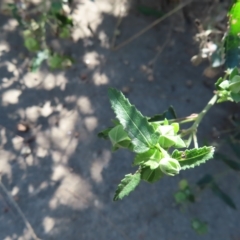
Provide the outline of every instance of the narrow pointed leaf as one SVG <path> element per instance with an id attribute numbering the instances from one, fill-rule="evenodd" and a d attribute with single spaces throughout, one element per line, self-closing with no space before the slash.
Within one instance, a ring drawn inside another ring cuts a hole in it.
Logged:
<path id="1" fill-rule="evenodd" d="M 129 193 L 133 191 L 139 184 L 141 179 L 141 175 L 140 172 L 136 172 L 138 173 L 132 174 L 134 175 L 130 174 L 125 175 L 125 178 L 121 180 L 120 184 L 119 184 L 117 189 L 115 193 L 115 195 L 113 199 L 115 201 L 123 199 L 125 196 L 129 195 Z"/>
<path id="2" fill-rule="evenodd" d="M 177 117 L 176 113 L 173 107 L 171 105 L 168 109 L 168 110 L 165 111 L 161 114 L 156 115 L 148 119 L 149 122 L 151 122 L 164 121 L 166 119 L 170 120 L 172 119 L 176 119 Z"/>
<path id="3" fill-rule="evenodd" d="M 157 143 L 159 136 L 158 134 L 154 132 L 154 128 L 148 123 L 147 118 L 142 115 L 124 96 L 121 92 L 117 91 L 116 89 L 110 88 L 108 93 L 112 107 L 118 119 L 125 130 L 128 134 L 132 141 L 135 147 L 134 150 L 137 152 L 143 152 L 147 151 L 150 147 L 155 145 Z"/>
<path id="4" fill-rule="evenodd" d="M 177 159 L 179 162 L 181 166 L 181 169 L 184 170 L 190 168 L 195 168 L 193 167 L 198 166 L 203 163 L 204 163 L 208 160 L 212 158 L 213 158 L 214 148 L 212 147 L 203 147 L 201 148 L 188 150 L 184 151 L 180 151 L 176 150 L 172 153 L 172 158 Z"/>
<path id="5" fill-rule="evenodd" d="M 230 207 L 233 209 L 237 209 L 236 205 L 235 204 L 231 198 L 224 192 L 222 191 L 216 183 L 213 183 L 211 188 L 214 194 L 217 196 L 225 203 Z"/>

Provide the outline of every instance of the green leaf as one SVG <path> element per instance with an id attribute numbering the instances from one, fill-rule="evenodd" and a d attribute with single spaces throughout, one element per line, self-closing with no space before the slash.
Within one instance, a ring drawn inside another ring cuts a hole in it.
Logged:
<path id="1" fill-rule="evenodd" d="M 65 15 L 60 13 L 56 13 L 55 16 L 58 20 L 60 24 L 60 27 L 69 26 L 67 25 L 72 26 L 73 26 L 73 20 L 69 17 L 65 16 Z"/>
<path id="2" fill-rule="evenodd" d="M 234 102 L 235 101 L 236 103 L 240 102 L 240 93 L 235 93 L 231 92 L 231 95 L 230 95 Z"/>
<path id="3" fill-rule="evenodd" d="M 226 63 L 227 67 L 231 69 L 239 65 L 240 48 L 239 50 L 240 42 L 240 36 L 239 38 L 240 30 L 240 2 L 236 1 L 229 12 L 229 27 L 227 35 L 225 38 L 225 43 L 224 41 L 225 49 L 225 53 Z"/>
<path id="4" fill-rule="evenodd" d="M 145 166 L 149 167 L 152 171 L 153 170 L 159 167 L 159 163 L 155 161 L 151 160 L 150 160 L 146 162 L 145 161 L 144 166 Z"/>
<path id="5" fill-rule="evenodd" d="M 191 224 L 193 229 L 200 235 L 206 234 L 208 231 L 208 224 L 205 222 L 203 222 L 198 219 L 193 219 Z"/>
<path id="6" fill-rule="evenodd" d="M 232 160 L 228 159 L 228 157 L 223 154 L 219 153 L 215 153 L 215 157 L 217 160 L 217 158 L 221 160 L 232 169 L 238 171 L 240 171 L 240 163 Z"/>
<path id="7" fill-rule="evenodd" d="M 138 172 L 134 174 L 129 174 L 125 175 L 125 178 L 121 180 L 120 184 L 119 184 L 117 189 L 115 193 L 115 195 L 113 199 L 115 201 L 123 199 L 124 197 L 129 195 L 129 193 L 133 191 L 139 184 L 141 179 L 141 174 L 142 173 Z"/>
<path id="8" fill-rule="evenodd" d="M 174 133 L 177 134 L 180 128 L 179 125 L 179 123 L 172 123 L 171 125 L 172 127 L 173 125 Z"/>
<path id="9" fill-rule="evenodd" d="M 109 135 L 108 137 L 109 132 L 114 128 L 112 127 L 110 127 L 98 133 L 98 137 L 101 138 L 105 139 L 109 139 Z"/>
<path id="10" fill-rule="evenodd" d="M 127 148 L 131 143 L 131 141 L 127 134 L 124 130 L 122 126 L 120 125 L 118 125 L 110 130 L 108 134 L 114 148 L 119 147 Z"/>
<path id="11" fill-rule="evenodd" d="M 170 120 L 172 119 L 176 119 L 177 117 L 174 109 L 171 105 L 168 109 L 169 110 L 167 110 L 161 114 L 156 115 L 148 119 L 149 122 L 151 122 L 164 121 L 166 119 Z"/>
<path id="12" fill-rule="evenodd" d="M 55 53 L 53 55 L 49 56 L 48 60 L 48 64 L 49 66 L 52 70 L 59 69 L 64 69 L 64 68 L 72 66 L 73 60 L 73 59 L 67 56 L 63 56 L 59 54 Z"/>
<path id="13" fill-rule="evenodd" d="M 43 61 L 47 59 L 49 55 L 49 51 L 47 50 L 42 51 L 38 52 L 36 57 L 33 60 L 31 66 L 31 70 L 32 72 L 36 72 L 40 67 Z"/>
<path id="14" fill-rule="evenodd" d="M 234 67 L 236 68 L 229 70 L 231 71 L 230 75 L 229 79 L 230 78 L 231 81 L 236 75 L 239 75 L 239 72 L 237 67 Z"/>
<path id="15" fill-rule="evenodd" d="M 179 183 L 179 189 L 182 190 L 187 189 L 185 188 L 189 187 L 188 182 L 186 179 L 182 179 Z"/>
<path id="16" fill-rule="evenodd" d="M 213 193 L 217 196 L 225 203 L 230 207 L 233 209 L 237 209 L 236 205 L 235 204 L 231 198 L 219 188 L 219 186 L 214 182 L 212 185 L 211 190 L 212 188 Z"/>
<path id="17" fill-rule="evenodd" d="M 129 103 L 128 99 L 125 98 L 123 94 L 115 89 L 109 88 L 108 94 L 110 99 L 111 105 L 118 119 L 125 130 L 128 134 L 131 139 L 134 146 L 134 151 L 139 153 L 147 151 L 150 147 L 154 147 L 158 141 L 159 135 L 154 132 L 154 128 L 149 124 L 147 120 L 134 106 Z"/>
<path id="18" fill-rule="evenodd" d="M 181 191 L 179 191 L 175 193 L 174 196 L 175 202 L 179 204 L 183 203 L 187 201 L 187 197 L 185 193 Z"/>
<path id="19" fill-rule="evenodd" d="M 236 77 L 235 75 L 231 81 L 230 80 L 229 87 L 230 91 L 234 93 L 239 93 L 240 89 L 240 76 L 236 75 Z"/>
<path id="20" fill-rule="evenodd" d="M 188 150 L 182 151 L 175 150 L 172 154 L 172 158 L 177 159 L 179 162 L 181 166 L 181 169 L 184 170 L 190 168 L 195 168 L 193 167 L 198 166 L 203 163 L 204 163 L 208 160 L 212 158 L 213 158 L 214 148 L 215 147 L 203 147 L 201 148 Z"/>
<path id="21" fill-rule="evenodd" d="M 159 162 L 162 157 L 162 156 L 161 152 L 157 149 L 150 149 L 146 152 L 137 154 L 134 159 L 134 163 L 132 164 L 136 165 L 140 165 L 150 160 L 157 162 Z"/>
<path id="22" fill-rule="evenodd" d="M 54 14 L 55 14 L 61 11 L 62 9 L 62 3 L 58 1 L 57 2 L 55 1 L 51 3 L 51 6 L 50 11 Z"/>
<path id="23" fill-rule="evenodd" d="M 39 50 L 40 49 L 40 45 L 37 39 L 33 37 L 28 37 L 24 38 L 24 45 L 29 51 L 34 52 Z"/>
<path id="24" fill-rule="evenodd" d="M 159 167 L 153 170 L 150 169 L 150 167 L 145 167 L 141 169 L 141 179 L 146 181 L 150 183 L 153 183 L 157 181 L 163 177 L 164 175 Z"/>
<path id="25" fill-rule="evenodd" d="M 62 38 L 69 38 L 71 36 L 71 32 L 69 28 L 67 27 L 63 27 L 59 29 L 59 37 Z"/>
<path id="26" fill-rule="evenodd" d="M 166 149 L 172 147 L 174 144 L 175 146 L 175 136 L 161 135 L 159 141 L 160 146 Z"/>

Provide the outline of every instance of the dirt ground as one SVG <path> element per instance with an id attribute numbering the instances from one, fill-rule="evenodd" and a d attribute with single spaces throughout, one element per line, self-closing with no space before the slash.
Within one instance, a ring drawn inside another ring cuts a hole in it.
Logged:
<path id="1" fill-rule="evenodd" d="M 77 5 L 73 16 L 80 26 L 74 30 L 73 39 L 63 42 L 52 41 L 52 45 L 57 49 L 64 49 L 76 59 L 75 65 L 68 70 L 51 72 L 44 65 L 38 73 L 29 73 L 26 68 L 28 60 L 15 20 L 0 15 L 1 30 L 0 38 L 0 169 L 3 184 L 19 207 L 39 238 L 46 240 L 107 240 L 138 240 L 191 240 L 195 239 L 218 240 L 240 240 L 240 214 L 224 204 L 209 191 L 205 191 L 196 202 L 184 212 L 175 204 L 173 195 L 177 190 L 180 179 L 185 178 L 194 183 L 205 173 L 217 173 L 226 167 L 221 163 L 212 159 L 206 164 L 195 169 L 181 172 L 179 176 L 166 178 L 152 185 L 143 182 L 128 198 L 118 202 L 112 201 L 116 187 L 125 174 L 136 171 L 131 166 L 133 155 L 123 150 L 112 154 L 110 143 L 97 138 L 97 133 L 111 124 L 114 115 L 110 107 L 106 91 L 110 86 L 124 91 L 131 102 L 147 116 L 163 112 L 169 105 L 173 105 L 177 111 L 179 118 L 201 111 L 213 93 L 215 79 L 207 79 L 202 73 L 207 64 L 196 67 L 191 66 L 190 58 L 198 51 L 192 37 L 197 32 L 193 24 L 186 24 L 179 14 L 169 18 L 118 51 L 111 51 L 110 47 L 121 4 L 116 1 L 98 0 L 94 1 L 82 0 Z M 14 205 L 8 198 L 5 192 L 0 187 L 0 240 L 25 240 L 34 239 Z M 123 14 L 119 36 L 116 41 L 117 45 L 155 20 L 151 17 L 145 17 L 133 11 Z M 210 138 L 213 126 L 219 128 L 226 117 L 228 104 L 223 104 L 213 108 L 203 121 L 198 134 L 201 142 Z M 221 187 L 232 197 L 239 208 L 240 197 L 236 187 L 234 175 L 220 182 Z M 191 228 L 191 219 L 196 217 L 209 223 L 209 233 L 199 237 Z M 157 48 L 162 46 L 167 38 L 168 44 L 156 60 L 153 72 L 147 64 L 156 56 Z M 26 133 L 18 133 L 16 127 L 21 120 L 29 123 L 31 129 Z M 89 23 L 94 35 L 89 29 Z"/>

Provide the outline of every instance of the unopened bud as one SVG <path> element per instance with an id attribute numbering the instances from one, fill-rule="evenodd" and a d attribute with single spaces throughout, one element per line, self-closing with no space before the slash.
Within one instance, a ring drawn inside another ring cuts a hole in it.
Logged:
<path id="1" fill-rule="evenodd" d="M 164 174 L 165 173 L 167 175 L 173 176 L 177 174 L 179 174 L 179 172 L 181 169 L 181 167 L 179 163 L 176 159 L 170 158 L 164 158 L 160 160 L 160 168 Z"/>

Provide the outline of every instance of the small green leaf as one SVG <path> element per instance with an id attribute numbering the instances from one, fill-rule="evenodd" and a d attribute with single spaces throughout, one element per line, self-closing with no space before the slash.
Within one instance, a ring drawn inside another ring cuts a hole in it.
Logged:
<path id="1" fill-rule="evenodd" d="M 98 133 L 98 137 L 101 138 L 105 139 L 109 139 L 108 133 L 111 132 L 109 131 L 113 129 L 113 127 L 108 127 L 110 128 L 107 128 L 102 131 Z"/>
<path id="2" fill-rule="evenodd" d="M 182 190 L 186 189 L 189 185 L 188 186 L 188 181 L 186 179 L 182 179 L 179 183 L 179 189 Z"/>
<path id="3" fill-rule="evenodd" d="M 156 115 L 148 119 L 149 122 L 151 122 L 164 121 L 166 119 L 170 120 L 172 119 L 176 119 L 177 117 L 174 109 L 171 105 L 168 109 L 169 110 L 167 110 L 161 114 Z"/>
<path id="4" fill-rule="evenodd" d="M 174 196 L 176 203 L 180 204 L 186 202 L 187 201 L 187 197 L 185 193 L 181 191 L 178 191 L 178 192 L 174 194 Z"/>
<path id="5" fill-rule="evenodd" d="M 172 153 L 172 158 L 177 159 L 179 162 L 181 166 L 182 170 L 184 170 L 190 168 L 195 168 L 193 167 L 198 166 L 203 163 L 204 163 L 208 160 L 212 158 L 213 158 L 214 148 L 215 147 L 203 147 L 201 148 L 188 150 L 184 151 L 180 151 L 176 150 Z"/>
<path id="6" fill-rule="evenodd" d="M 172 147 L 174 144 L 175 146 L 175 136 L 171 136 L 165 135 L 167 136 L 161 135 L 159 141 L 160 146 L 165 149 Z"/>
<path id="7" fill-rule="evenodd" d="M 141 169 L 141 179 L 146 181 L 150 183 L 153 183 L 157 181 L 163 177 L 164 175 L 159 167 L 153 170 L 150 169 L 150 167 L 145 167 Z"/>
<path id="8" fill-rule="evenodd" d="M 206 234 L 208 231 L 208 224 L 205 222 L 203 222 L 198 219 L 194 219 L 191 224 L 193 229 L 200 235 Z"/>
<path id="9" fill-rule="evenodd" d="M 69 38 L 71 36 L 71 32 L 69 28 L 67 27 L 63 27 L 59 29 L 59 37 L 62 38 Z"/>
<path id="10" fill-rule="evenodd" d="M 117 91 L 116 89 L 110 88 L 108 93 L 112 107 L 118 119 L 125 130 L 128 134 L 131 139 L 134 146 L 134 151 L 139 153 L 147 151 L 150 147 L 154 147 L 157 142 L 159 138 L 158 134 L 154 132 L 154 128 L 150 125 L 145 117 L 132 105 L 130 103 L 124 96 L 121 92 Z"/>
<path id="11" fill-rule="evenodd" d="M 223 154 L 219 153 L 215 153 L 215 158 L 218 159 L 222 160 L 223 162 L 231 168 L 236 171 L 240 171 L 240 163 L 232 160 L 228 159 L 228 157 Z"/>
<path id="12" fill-rule="evenodd" d="M 180 128 L 179 125 L 179 123 L 172 123 L 171 125 L 172 127 L 173 125 L 174 133 L 177 134 Z"/>
<path id="13" fill-rule="evenodd" d="M 182 140 L 180 136 L 176 135 L 178 136 L 175 136 L 175 143 L 174 147 L 179 148 L 186 148 L 186 143 Z"/>
<path id="14" fill-rule="evenodd" d="M 219 84 L 219 87 L 222 89 L 228 89 L 230 85 L 228 80 L 225 80 Z"/>
<path id="15" fill-rule="evenodd" d="M 161 152 L 157 149 L 150 149 L 146 152 L 137 154 L 134 159 L 134 163 L 133 164 L 135 165 L 139 165 L 150 160 L 157 162 L 159 162 L 162 157 L 162 156 Z"/>
<path id="16" fill-rule="evenodd" d="M 53 70 L 57 69 L 61 69 L 72 66 L 73 60 L 73 59 L 67 56 L 63 56 L 57 53 L 52 54 L 54 55 L 49 56 L 48 60 L 48 64 L 51 69 Z"/>
<path id="17" fill-rule="evenodd" d="M 230 207 L 233 209 L 237 209 L 236 205 L 235 204 L 231 198 L 219 188 L 219 186 L 214 182 L 211 187 L 212 190 L 214 194 L 220 198 L 220 199 Z"/>
<path id="18" fill-rule="evenodd" d="M 145 166 L 149 167 L 152 171 L 153 170 L 159 167 L 159 163 L 155 161 L 151 160 L 150 160 L 146 162 L 145 161 L 144 166 Z"/>
<path id="19" fill-rule="evenodd" d="M 238 75 L 234 76 L 233 78 L 229 83 L 229 88 L 231 92 L 235 93 L 239 93 L 240 89 L 240 76 Z"/>
<path id="20" fill-rule="evenodd" d="M 60 24 L 61 27 L 66 26 L 70 25 L 68 26 L 73 26 L 73 20 L 69 17 L 65 16 L 65 15 L 60 13 L 56 13 L 55 16 L 58 20 Z"/>
<path id="21" fill-rule="evenodd" d="M 126 147 L 130 145 L 131 141 L 127 134 L 124 130 L 122 126 L 120 125 L 118 125 L 110 130 L 108 135 L 112 143 L 113 147 Z"/>
<path id="22" fill-rule="evenodd" d="M 239 72 L 237 67 L 234 67 L 236 68 L 229 70 L 231 71 L 230 75 L 229 79 L 230 78 L 231 81 L 236 75 L 239 75 Z"/>
<path id="23" fill-rule="evenodd" d="M 141 179 L 141 176 L 140 172 L 136 172 L 138 173 L 132 174 L 134 175 L 130 174 L 125 175 L 125 178 L 121 180 L 120 184 L 119 184 L 117 189 L 115 193 L 115 195 L 113 199 L 115 201 L 123 199 L 124 197 L 129 195 L 129 193 L 133 191 L 139 184 Z"/>
<path id="24" fill-rule="evenodd" d="M 24 45 L 29 51 L 34 52 L 39 50 L 40 49 L 40 45 L 38 41 L 37 42 L 36 38 L 32 37 L 26 37 L 24 40 Z"/>

